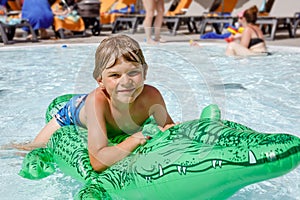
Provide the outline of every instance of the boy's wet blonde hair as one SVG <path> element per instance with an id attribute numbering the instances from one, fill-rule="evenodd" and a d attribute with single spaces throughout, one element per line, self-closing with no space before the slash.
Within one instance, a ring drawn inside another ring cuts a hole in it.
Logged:
<path id="1" fill-rule="evenodd" d="M 105 39 L 101 42 L 96 51 L 95 56 L 95 67 L 93 73 L 93 77 L 98 81 L 101 77 L 103 70 L 114 66 L 117 61 L 122 57 L 127 61 L 132 62 L 136 62 L 142 65 L 144 69 L 144 77 L 146 74 L 148 66 L 146 62 L 143 54 L 138 42 L 128 36 L 124 35 L 115 35 L 117 36 L 112 36 Z"/>

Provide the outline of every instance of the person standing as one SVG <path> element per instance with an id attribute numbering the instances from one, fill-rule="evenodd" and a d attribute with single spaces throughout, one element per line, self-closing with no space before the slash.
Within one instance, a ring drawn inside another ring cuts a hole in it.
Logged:
<path id="1" fill-rule="evenodd" d="M 146 37 L 146 42 L 150 44 L 155 44 L 162 41 L 160 35 L 161 28 L 163 20 L 164 11 L 164 0 L 143 0 L 143 5 L 145 9 L 146 13 L 145 19 L 143 24 L 144 26 Z M 154 39 L 152 39 L 152 28 L 153 18 L 156 11 L 156 14 L 154 24 Z"/>

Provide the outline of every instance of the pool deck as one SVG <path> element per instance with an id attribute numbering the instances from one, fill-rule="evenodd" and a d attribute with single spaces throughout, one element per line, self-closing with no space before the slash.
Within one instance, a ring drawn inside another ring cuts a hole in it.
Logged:
<path id="1" fill-rule="evenodd" d="M 5 45 L 2 43 L 0 43 L 0 48 L 12 47 L 17 46 L 31 46 L 38 45 L 61 44 L 72 44 L 97 43 L 107 36 L 112 35 L 111 30 L 102 30 L 100 36 L 93 36 L 88 29 L 86 37 L 79 36 L 75 37 L 71 36 L 65 39 L 56 39 L 52 30 L 48 28 L 48 32 L 51 37 L 50 39 L 44 40 L 39 39 L 39 42 L 34 42 L 26 41 L 24 37 L 22 36 L 23 34 L 22 30 L 17 31 L 15 38 L 13 38 L 17 41 L 13 44 Z M 196 33 L 189 33 L 186 29 L 179 30 L 176 36 L 171 35 L 168 30 L 164 29 L 162 31 L 162 37 L 167 43 L 178 42 L 189 43 L 191 40 L 199 42 L 199 44 L 204 43 L 214 43 L 227 44 L 223 39 L 212 39 L 200 40 L 200 34 Z M 299 47 L 300 47 L 300 35 L 299 31 L 295 38 L 291 38 L 288 36 L 288 32 L 284 31 L 286 32 L 281 32 L 277 33 L 275 38 L 273 41 L 269 40 L 266 40 L 267 45 Z M 135 39 L 139 42 L 145 42 L 145 35 L 143 30 L 138 30 L 136 34 L 132 34 L 127 31 L 123 31 L 115 34 L 127 34 Z"/>

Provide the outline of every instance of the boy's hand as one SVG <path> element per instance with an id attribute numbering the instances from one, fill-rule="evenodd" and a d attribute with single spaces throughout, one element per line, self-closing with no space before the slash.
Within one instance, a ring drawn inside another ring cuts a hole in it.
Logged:
<path id="1" fill-rule="evenodd" d="M 132 137 L 136 138 L 138 141 L 140 145 L 144 145 L 145 144 L 147 139 L 143 134 L 141 131 L 139 132 L 138 132 L 132 135 Z"/>
<path id="2" fill-rule="evenodd" d="M 175 125 L 177 124 L 167 124 L 163 127 L 159 126 L 158 127 L 162 132 L 174 126 Z"/>

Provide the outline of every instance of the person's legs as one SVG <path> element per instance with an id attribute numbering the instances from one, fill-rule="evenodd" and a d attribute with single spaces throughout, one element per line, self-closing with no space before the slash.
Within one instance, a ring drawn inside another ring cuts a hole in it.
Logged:
<path id="1" fill-rule="evenodd" d="M 50 138 L 56 130 L 57 130 L 61 127 L 57 122 L 55 118 L 52 118 L 40 132 L 34 140 L 35 141 L 33 141 L 29 143 L 13 144 L 7 146 L 6 148 L 14 148 L 22 150 L 26 150 L 29 151 L 34 149 L 37 148 L 45 147 Z"/>
<path id="2" fill-rule="evenodd" d="M 229 56 L 235 56 L 233 55 L 240 56 L 255 55 L 255 53 L 254 53 L 247 48 L 238 43 L 234 42 L 230 42 L 227 47 L 226 52 L 225 54 Z"/>
<path id="3" fill-rule="evenodd" d="M 146 15 L 143 23 L 145 31 L 146 36 L 146 40 L 148 43 L 152 43 L 155 42 L 151 39 L 152 29 L 152 23 L 154 15 L 155 4 L 155 0 L 143 0 L 143 4 L 146 12 Z"/>
<path id="4" fill-rule="evenodd" d="M 157 0 L 156 3 L 156 8 L 157 14 L 155 18 L 154 26 L 155 36 L 155 41 L 160 41 L 160 33 L 163 20 L 164 12 L 165 11 L 164 8 L 164 0 Z"/>
<path id="5" fill-rule="evenodd" d="M 259 43 L 255 45 L 250 48 L 251 52 L 256 53 L 266 53 L 267 51 L 267 49 L 265 43 L 261 42 L 262 43 Z"/>
<path id="6" fill-rule="evenodd" d="M 229 42 L 231 43 L 228 43 L 225 54 L 228 56 L 234 56 L 235 54 L 234 47 L 233 46 L 233 42 Z"/>
<path id="7" fill-rule="evenodd" d="M 47 32 L 46 29 L 42 28 L 40 28 L 39 31 L 40 31 L 40 35 L 41 39 L 48 39 L 51 37 L 49 37 Z"/>

